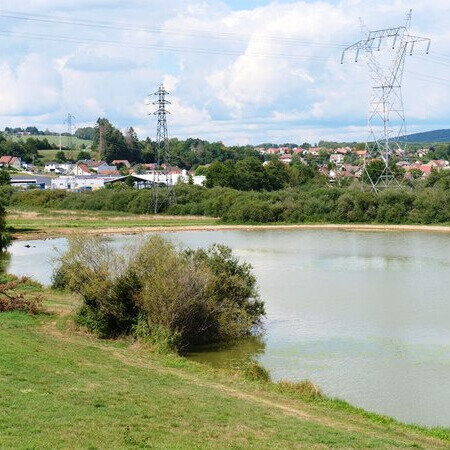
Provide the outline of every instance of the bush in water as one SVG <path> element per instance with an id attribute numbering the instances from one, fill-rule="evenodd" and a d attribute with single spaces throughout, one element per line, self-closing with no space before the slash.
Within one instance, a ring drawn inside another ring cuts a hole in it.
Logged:
<path id="1" fill-rule="evenodd" d="M 113 249 L 101 238 L 72 238 L 68 250 L 58 258 L 54 276 L 54 287 L 67 289 L 80 293 L 83 298 L 83 304 L 77 315 L 77 321 L 103 337 L 113 337 L 124 334 L 132 334 L 162 348 L 181 351 L 194 345 L 217 343 L 245 337 L 258 327 L 265 312 L 263 303 L 259 298 L 254 277 L 250 266 L 233 257 L 231 250 L 223 246 L 213 246 L 205 250 L 179 250 L 172 244 L 158 236 L 153 236 L 135 248 L 129 248 L 119 252 Z"/>

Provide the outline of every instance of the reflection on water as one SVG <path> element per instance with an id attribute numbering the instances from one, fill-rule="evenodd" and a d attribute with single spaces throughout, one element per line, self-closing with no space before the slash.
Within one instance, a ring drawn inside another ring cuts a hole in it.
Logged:
<path id="1" fill-rule="evenodd" d="M 213 351 L 198 351 L 191 357 L 219 366 L 233 365 L 236 361 L 254 356 L 267 368 L 274 379 L 310 379 L 321 387 L 326 394 L 343 399 L 369 410 L 393 416 L 403 421 L 434 425 L 450 426 L 450 238 L 449 234 L 351 232 L 320 230 L 278 230 L 244 231 L 228 231 L 168 233 L 164 235 L 178 244 L 195 248 L 218 242 L 230 246 L 238 256 L 253 265 L 262 297 L 266 301 L 267 318 L 265 322 L 264 346 L 252 342 Z M 14 242 L 10 249 L 12 256 L 8 270 L 19 275 L 30 275 L 48 285 L 51 275 L 51 260 L 55 247 L 61 250 L 66 246 L 64 239 L 45 241 Z M 142 240 L 141 236 L 117 236 L 111 239 L 111 244 L 118 247 Z"/>
<path id="2" fill-rule="evenodd" d="M 226 345 L 197 348 L 188 355 L 190 359 L 200 362 L 206 362 L 216 368 L 225 368 L 242 367 L 244 362 L 256 359 L 264 353 L 265 345 L 262 336 L 254 336 L 254 337 Z"/>

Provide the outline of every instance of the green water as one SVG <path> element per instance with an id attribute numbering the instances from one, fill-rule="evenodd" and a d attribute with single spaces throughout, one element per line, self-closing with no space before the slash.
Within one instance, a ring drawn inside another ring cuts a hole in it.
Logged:
<path id="1" fill-rule="evenodd" d="M 450 426 L 450 234 L 352 232 L 316 230 L 231 231 L 166 233 L 168 237 L 183 245 L 196 247 L 218 242 L 231 246 L 239 257 L 251 263 L 257 276 L 262 298 L 266 301 L 267 316 L 263 343 L 247 342 L 231 348 L 193 353 L 190 357 L 217 366 L 230 366 L 252 355 L 264 365 L 275 379 L 310 379 L 322 388 L 326 394 L 344 399 L 368 410 L 389 415 L 404 421 L 432 425 Z M 14 242 L 8 268 L 13 273 L 31 275 L 45 283 L 49 282 L 51 271 L 51 258 L 55 248 L 63 249 L 66 241 L 59 239 L 46 241 Z M 111 244 L 119 246 L 141 238 L 136 236 L 116 236 Z"/>

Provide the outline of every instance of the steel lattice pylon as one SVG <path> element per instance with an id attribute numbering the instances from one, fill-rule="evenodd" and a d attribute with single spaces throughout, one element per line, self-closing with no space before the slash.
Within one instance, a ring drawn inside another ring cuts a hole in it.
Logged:
<path id="1" fill-rule="evenodd" d="M 169 94 L 161 83 L 158 91 L 154 93 L 159 99 L 151 103 L 157 105 L 158 109 L 153 114 L 158 116 L 157 124 L 156 147 L 156 166 L 153 172 L 152 195 L 151 203 L 149 206 L 149 211 L 152 207 L 154 213 L 159 213 L 164 205 L 176 202 L 172 179 L 170 172 L 169 143 L 166 116 L 171 113 L 166 109 L 166 105 L 171 103 L 165 99 Z"/>
<path id="2" fill-rule="evenodd" d="M 426 51 L 427 55 L 432 41 L 428 38 L 414 36 L 409 33 L 410 28 L 412 11 L 410 10 L 406 18 L 405 25 L 399 27 L 365 32 L 365 38 L 346 48 L 342 54 L 341 63 L 344 62 L 346 54 L 354 53 L 356 63 L 361 52 L 366 56 L 372 82 L 372 91 L 369 110 L 368 121 L 369 135 L 365 146 L 366 152 L 363 164 L 363 171 L 375 191 L 385 187 L 400 186 L 401 182 L 395 176 L 389 165 L 393 153 L 397 150 L 402 150 L 401 145 L 405 146 L 405 140 L 401 138 L 406 135 L 405 116 L 401 88 L 406 55 L 413 53 L 415 44 L 423 42 L 427 43 Z M 373 159 L 381 159 L 384 164 L 383 172 L 374 179 L 367 169 L 367 162 Z M 389 57 L 389 53 L 394 54 L 393 58 Z"/>

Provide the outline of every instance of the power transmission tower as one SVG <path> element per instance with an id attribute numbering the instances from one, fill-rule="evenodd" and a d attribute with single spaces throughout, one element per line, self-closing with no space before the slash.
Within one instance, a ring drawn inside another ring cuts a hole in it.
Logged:
<path id="1" fill-rule="evenodd" d="M 69 151 L 72 150 L 73 146 L 73 140 L 72 131 L 74 123 L 75 117 L 70 113 L 68 113 L 67 117 L 64 122 L 65 123 L 67 124 L 68 142 L 68 147 Z"/>
<path id="2" fill-rule="evenodd" d="M 404 137 L 406 133 L 405 118 L 401 87 L 406 55 L 412 55 L 416 44 L 421 43 L 426 43 L 426 53 L 428 54 L 431 42 L 429 38 L 415 36 L 410 34 L 410 28 L 412 12 L 410 9 L 403 26 L 373 31 L 364 31 L 364 25 L 361 24 L 365 38 L 343 50 L 340 64 L 344 62 L 346 54 L 354 54 L 354 61 L 357 62 L 361 53 L 366 56 L 372 82 L 372 90 L 368 118 L 369 135 L 365 145 L 366 152 L 363 165 L 363 173 L 370 182 L 373 190 L 377 191 L 386 187 L 400 186 L 401 182 L 395 176 L 390 166 L 391 159 L 396 150 L 402 151 L 401 143 L 404 151 L 406 144 Z M 384 164 L 382 174 L 375 176 L 371 175 L 367 169 L 367 162 L 373 159 L 381 159 Z"/>
<path id="3" fill-rule="evenodd" d="M 169 204 L 175 203 L 176 199 L 172 179 L 170 172 L 169 145 L 166 115 L 171 113 L 166 109 L 166 105 L 171 103 L 165 99 L 169 94 L 161 83 L 157 92 L 153 93 L 159 98 L 151 104 L 157 105 L 158 109 L 153 114 L 158 116 L 157 124 L 156 147 L 156 166 L 153 175 L 152 198 L 149 206 L 149 210 L 152 208 L 155 214 L 161 211 L 163 207 Z"/>

